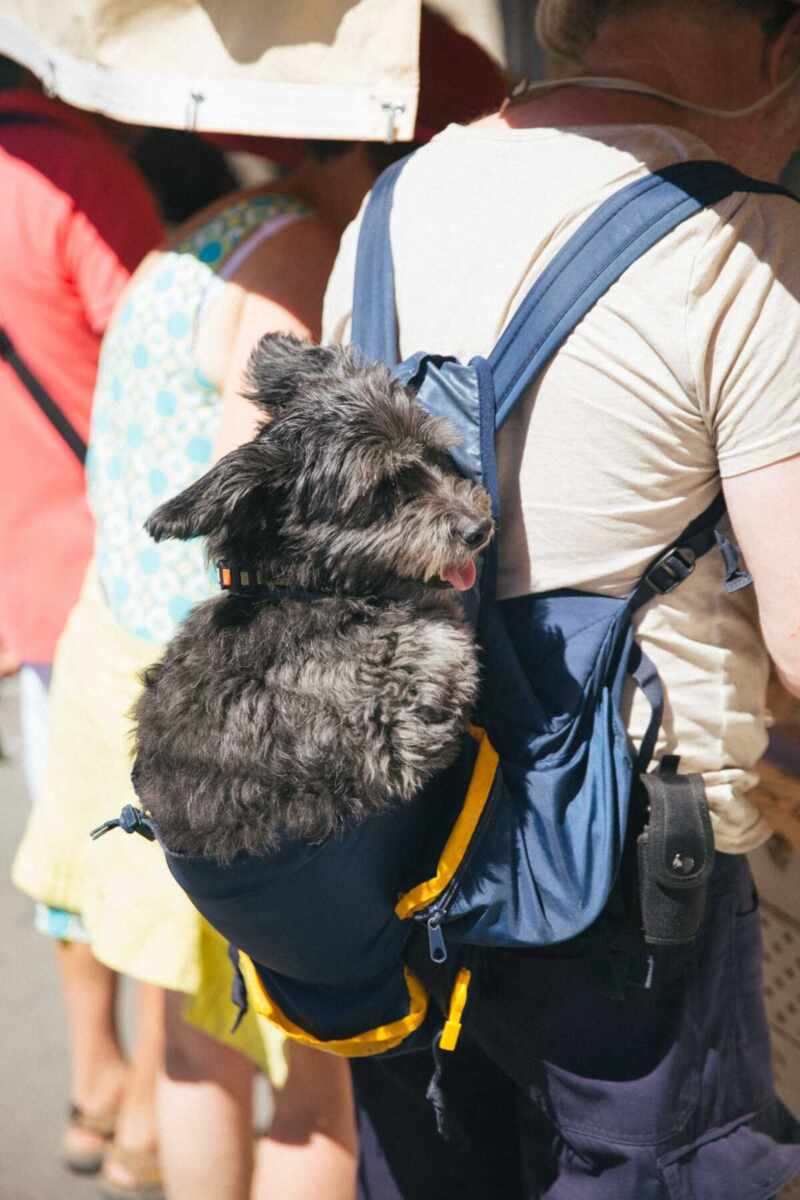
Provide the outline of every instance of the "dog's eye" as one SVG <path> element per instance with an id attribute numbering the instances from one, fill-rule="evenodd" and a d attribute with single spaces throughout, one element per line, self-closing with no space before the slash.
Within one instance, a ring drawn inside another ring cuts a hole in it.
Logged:
<path id="1" fill-rule="evenodd" d="M 397 503 L 397 493 L 392 480 L 385 480 L 375 487 L 371 495 L 371 508 L 373 515 L 382 518 L 390 517 Z"/>
<path id="2" fill-rule="evenodd" d="M 427 725 L 435 725 L 444 723 L 450 720 L 450 715 L 447 711 L 427 706 L 423 706 L 415 709 L 415 716 Z"/>
<path id="3" fill-rule="evenodd" d="M 348 524 L 357 527 L 366 527 L 378 521 L 385 520 L 390 517 L 397 506 L 398 498 L 392 482 L 387 480 L 375 486 L 354 500 L 348 507 L 346 519 Z"/>
<path id="4" fill-rule="evenodd" d="M 427 456 L 432 466 L 448 475 L 459 474 L 458 469 L 449 451 L 434 449 L 429 452 Z"/>
<path id="5" fill-rule="evenodd" d="M 431 474 L 423 467 L 415 465 L 405 467 L 398 471 L 394 477 L 394 484 L 397 494 L 401 500 L 406 500 L 419 495 L 430 488 L 435 482 Z"/>

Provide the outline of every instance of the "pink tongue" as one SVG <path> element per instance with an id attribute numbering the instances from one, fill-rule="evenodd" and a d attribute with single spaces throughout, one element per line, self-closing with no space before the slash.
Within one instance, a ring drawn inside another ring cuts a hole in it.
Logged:
<path id="1" fill-rule="evenodd" d="M 452 585 L 457 591 L 468 591 L 474 586 L 477 575 L 477 571 L 474 561 L 470 561 L 462 567 L 448 566 L 441 572 L 441 578 Z"/>

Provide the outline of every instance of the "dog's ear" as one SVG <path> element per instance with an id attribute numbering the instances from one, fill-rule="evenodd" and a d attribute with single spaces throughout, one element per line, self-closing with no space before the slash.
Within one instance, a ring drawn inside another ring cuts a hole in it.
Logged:
<path id="1" fill-rule="evenodd" d="M 332 348 L 319 346 L 287 334 L 266 334 L 257 343 L 250 356 L 245 375 L 245 398 L 269 413 L 286 405 L 302 395 L 305 389 L 319 382 L 320 378 L 334 366 L 342 352 Z"/>
<path id="2" fill-rule="evenodd" d="M 145 528 L 155 542 L 173 538 L 182 540 L 214 533 L 231 520 L 237 507 L 259 489 L 267 489 L 275 466 L 275 455 L 268 439 L 256 439 L 228 453 L 203 476 L 183 491 L 157 508 L 146 521 Z"/>

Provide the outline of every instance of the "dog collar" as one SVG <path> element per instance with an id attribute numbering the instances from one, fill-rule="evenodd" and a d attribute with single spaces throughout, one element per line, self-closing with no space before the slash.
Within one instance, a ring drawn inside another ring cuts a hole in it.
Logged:
<path id="1" fill-rule="evenodd" d="M 283 584 L 267 579 L 261 570 L 218 561 L 217 574 L 220 588 L 236 596 L 249 599 L 297 599 L 310 601 L 323 599 L 340 598 L 356 599 L 372 602 L 383 600 L 406 600 L 421 587 L 433 590 L 447 590 L 451 585 L 429 581 L 421 585 L 412 581 L 376 595 L 359 595 L 331 590 L 309 589 L 290 584 Z"/>
<path id="2" fill-rule="evenodd" d="M 218 585 L 224 590 L 249 592 L 254 589 L 268 586 L 267 580 L 263 576 L 261 571 L 243 567 L 238 567 L 221 562 L 217 564 Z"/>
<path id="3" fill-rule="evenodd" d="M 218 581 L 221 589 L 235 595 L 253 599 L 290 598 L 310 600 L 333 597 L 334 592 L 301 588 L 290 584 L 286 585 L 268 581 L 260 570 L 219 562 L 217 566 Z"/>

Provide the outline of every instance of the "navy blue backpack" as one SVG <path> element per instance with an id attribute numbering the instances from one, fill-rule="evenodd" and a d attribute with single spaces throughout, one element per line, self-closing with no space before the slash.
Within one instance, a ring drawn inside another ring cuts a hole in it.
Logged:
<path id="1" fill-rule="evenodd" d="M 483 688 L 476 724 L 458 761 L 410 805 L 373 819 L 321 845 L 289 847 L 277 855 L 239 856 L 229 867 L 165 852 L 171 871 L 201 912 L 231 941 L 250 1004 L 295 1039 L 338 1054 L 359 1055 L 414 1048 L 435 1038 L 443 1049 L 454 1049 L 467 996 L 473 948 L 529 949 L 563 943 L 591 927 L 606 907 L 620 872 L 634 786 L 642 778 L 652 813 L 638 845 L 643 930 L 636 934 L 653 946 L 690 942 L 702 915 L 703 891 L 713 860 L 713 843 L 700 776 L 680 776 L 675 758 L 647 774 L 662 717 L 663 697 L 657 674 L 633 638 L 632 619 L 642 606 L 682 584 L 700 557 L 717 547 L 722 551 L 720 585 L 733 590 L 750 582 L 718 527 L 725 510 L 721 495 L 665 548 L 626 598 L 566 590 L 499 601 L 495 597 L 496 549 L 487 551 L 479 585 L 466 601 L 482 646 Z M 380 177 L 365 211 L 357 256 L 352 340 L 367 358 L 384 360 L 430 411 L 448 418 L 462 436 L 454 454 L 461 471 L 488 489 L 500 530 L 494 448 L 497 429 L 585 314 L 634 261 L 683 221 L 734 192 L 783 192 L 716 162 L 683 162 L 637 180 L 606 201 L 559 252 L 529 291 L 491 354 L 465 365 L 445 356 L 420 353 L 400 364 L 389 229 L 392 196 L 402 161 Z M 406 960 L 412 934 L 424 926 L 431 960 L 445 968 L 452 987 L 449 1013 L 437 1012 Z M 623 689 L 632 675 L 651 703 L 653 717 L 637 754 L 621 717 Z M 118 823 L 152 837 L 158 834 L 145 814 L 129 807 Z"/>

